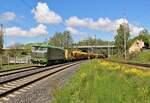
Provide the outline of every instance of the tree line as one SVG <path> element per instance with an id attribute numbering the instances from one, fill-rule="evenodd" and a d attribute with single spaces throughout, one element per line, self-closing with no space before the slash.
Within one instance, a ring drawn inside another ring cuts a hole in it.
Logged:
<path id="1" fill-rule="evenodd" d="M 115 45 L 115 46 L 120 53 L 123 53 L 125 48 L 124 49 L 125 42 L 126 44 L 126 49 L 128 49 L 135 40 L 140 39 L 138 40 L 142 39 L 144 42 L 146 47 L 149 48 L 150 46 L 150 37 L 149 33 L 146 29 L 140 32 L 139 35 L 133 38 L 131 38 L 131 34 L 130 29 L 128 24 L 122 23 L 117 30 L 116 34 L 114 38 L 114 41 L 107 41 L 100 39 L 90 37 L 86 39 L 75 43 L 73 40 L 71 32 L 67 31 L 61 32 L 55 32 L 53 36 L 49 38 L 49 40 L 45 42 L 46 44 L 58 47 L 67 48 L 71 48 L 73 46 L 82 46 L 89 45 L 87 46 L 100 45 L 108 45 L 109 42 L 109 45 Z M 14 45 L 9 47 L 11 50 L 8 52 L 10 56 L 15 56 L 16 54 L 23 55 L 21 54 L 26 55 L 30 53 L 31 53 L 31 49 L 32 45 L 39 44 L 44 44 L 42 43 L 30 43 L 25 45 L 18 43 L 17 43 Z M 3 42 L 3 38 L 4 37 L 0 36 L 0 48 L 2 52 Z M 18 50 L 22 51 L 20 53 L 16 53 L 18 52 Z"/>
<path id="2" fill-rule="evenodd" d="M 130 29 L 128 24 L 124 23 L 122 24 L 121 24 L 117 30 L 117 33 L 114 39 L 115 41 L 115 47 L 120 51 L 118 52 L 123 53 L 125 51 L 125 47 L 123 46 L 127 45 L 126 46 L 127 51 L 129 48 L 135 40 L 143 40 L 145 47 L 145 48 L 149 48 L 150 46 L 150 32 L 149 34 L 148 30 L 145 29 L 141 31 L 138 35 L 139 36 L 136 36 L 132 38 L 131 35 Z"/>

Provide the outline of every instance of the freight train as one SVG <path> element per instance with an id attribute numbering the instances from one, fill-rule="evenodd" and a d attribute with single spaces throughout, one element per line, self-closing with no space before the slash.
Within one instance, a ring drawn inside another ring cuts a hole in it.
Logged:
<path id="1" fill-rule="evenodd" d="M 76 50 L 71 50 L 63 49 L 58 47 L 47 45 L 35 45 L 37 46 L 32 46 L 32 51 L 31 55 L 32 57 L 31 62 L 34 64 L 38 64 L 44 66 L 60 63 L 71 61 L 81 60 L 91 58 L 97 58 L 101 56 L 97 54 L 83 52 Z"/>

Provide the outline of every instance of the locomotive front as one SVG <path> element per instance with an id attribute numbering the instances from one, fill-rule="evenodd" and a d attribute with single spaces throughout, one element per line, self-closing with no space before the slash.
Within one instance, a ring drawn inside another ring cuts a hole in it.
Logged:
<path id="1" fill-rule="evenodd" d="M 47 55 L 48 48 L 47 47 L 39 46 L 32 46 L 32 52 L 31 56 L 32 56 L 31 62 L 34 64 L 36 64 L 45 65 L 43 66 L 47 65 L 48 60 Z"/>

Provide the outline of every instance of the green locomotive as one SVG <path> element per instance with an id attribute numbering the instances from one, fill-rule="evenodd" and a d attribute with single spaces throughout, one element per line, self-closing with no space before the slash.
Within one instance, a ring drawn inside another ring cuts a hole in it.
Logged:
<path id="1" fill-rule="evenodd" d="M 32 46 L 32 52 L 31 56 L 32 56 L 31 62 L 34 64 L 39 64 L 44 66 L 58 63 L 63 62 L 64 62 L 65 58 L 65 50 L 61 48 L 48 45 L 35 45 L 37 46 Z"/>

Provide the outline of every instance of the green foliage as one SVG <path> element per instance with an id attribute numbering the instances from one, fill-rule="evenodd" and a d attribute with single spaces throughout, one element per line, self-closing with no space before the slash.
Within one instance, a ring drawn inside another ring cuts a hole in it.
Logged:
<path id="1" fill-rule="evenodd" d="M 62 47 L 67 48 L 71 46 L 73 42 L 73 40 L 71 36 L 71 33 L 68 31 L 64 31 L 63 33 L 59 32 L 56 32 L 53 37 L 49 39 L 49 44 L 53 46 L 60 47 Z"/>
<path id="2" fill-rule="evenodd" d="M 126 44 L 129 44 L 128 43 L 128 41 L 130 34 L 129 25 L 127 24 L 121 24 L 117 31 L 117 35 L 115 37 L 115 45 L 122 53 L 124 51 L 124 47 L 125 43 L 124 45 L 125 41 L 123 40 L 126 40 Z M 125 35 L 126 38 L 124 38 Z M 127 47 L 128 49 L 128 45 L 127 45 Z"/>
<path id="3" fill-rule="evenodd" d="M 100 39 L 96 39 L 89 37 L 91 38 L 89 38 L 85 40 L 79 41 L 76 45 L 84 46 L 87 45 L 91 45 L 89 46 L 96 45 L 108 45 L 108 42 L 109 42 L 110 45 L 113 45 L 113 42 L 110 41 L 105 41 Z"/>
<path id="4" fill-rule="evenodd" d="M 62 90 L 58 90 L 55 94 L 56 97 L 52 103 L 150 103 L 150 95 L 149 82 L 150 82 L 149 78 L 139 77 L 135 75 L 130 75 L 124 74 L 120 71 L 113 71 L 105 69 L 107 67 L 100 65 L 100 61 L 96 60 L 92 60 L 94 61 L 89 61 L 89 62 L 81 66 L 81 67 L 78 73 L 73 76 L 69 82 Z"/>
<path id="5" fill-rule="evenodd" d="M 31 49 L 32 45 L 31 44 L 27 44 L 25 45 L 23 44 L 17 43 L 9 47 L 9 49 L 5 51 L 5 55 L 6 53 L 10 55 L 9 56 L 13 57 L 17 57 L 15 56 L 19 57 L 27 55 L 31 53 Z"/>
<path id="6" fill-rule="evenodd" d="M 150 36 L 148 31 L 146 30 L 144 30 L 140 32 L 139 35 L 130 40 L 129 45 L 133 45 L 131 44 L 136 40 L 143 40 L 144 42 L 145 47 L 148 48 L 150 47 Z"/>

